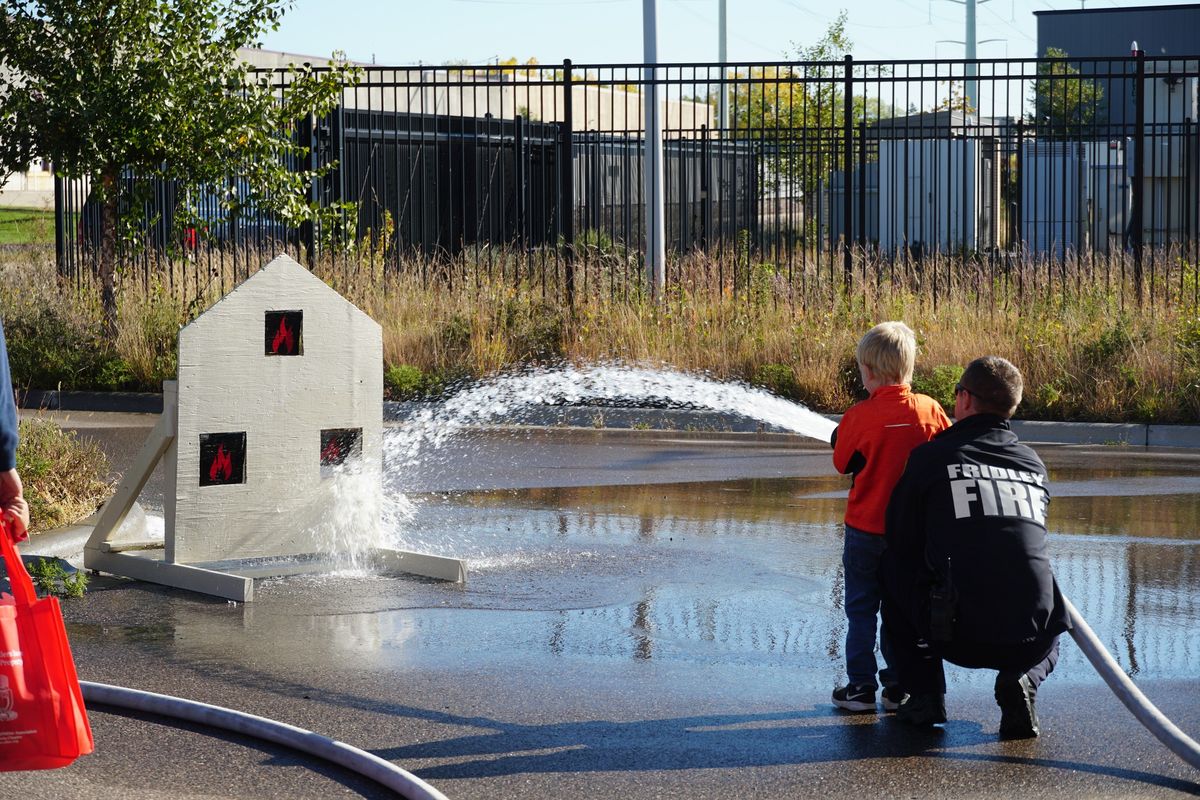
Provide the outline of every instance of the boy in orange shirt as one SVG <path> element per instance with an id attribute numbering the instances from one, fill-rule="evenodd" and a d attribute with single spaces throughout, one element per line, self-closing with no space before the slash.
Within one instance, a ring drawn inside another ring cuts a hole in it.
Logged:
<path id="1" fill-rule="evenodd" d="M 855 351 L 862 381 L 870 397 L 847 410 L 832 437 L 834 468 L 853 475 L 846 511 L 843 559 L 845 592 L 847 685 L 835 689 L 831 698 L 835 706 L 849 711 L 876 711 L 875 690 L 882 683 L 882 703 L 886 711 L 896 711 L 904 696 L 890 667 L 878 671 L 874 653 L 880 604 L 877 570 L 884 547 L 885 511 L 891 495 L 912 450 L 951 424 L 937 400 L 910 391 L 916 352 L 915 333 L 903 323 L 894 321 L 878 324 L 863 336 Z M 886 663 L 889 659 L 890 642 L 880 636 L 880 649 Z"/>

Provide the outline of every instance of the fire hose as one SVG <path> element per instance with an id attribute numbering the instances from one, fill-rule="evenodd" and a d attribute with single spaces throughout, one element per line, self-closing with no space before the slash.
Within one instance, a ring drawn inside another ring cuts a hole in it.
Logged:
<path id="1" fill-rule="evenodd" d="M 299 727 L 234 710 L 170 696 L 99 683 L 80 681 L 85 701 L 159 715 L 226 730 L 282 745 L 322 758 L 372 780 L 394 791 L 407 800 L 447 800 L 446 796 L 424 781 L 401 768 L 368 752 Z"/>
<path id="2" fill-rule="evenodd" d="M 1072 623 L 1071 634 L 1077 644 L 1109 687 L 1140 723 L 1161 742 L 1192 767 L 1200 769 L 1200 745 L 1188 736 L 1165 716 L 1137 687 L 1108 652 L 1090 627 L 1070 601 L 1064 596 L 1064 600 Z"/>

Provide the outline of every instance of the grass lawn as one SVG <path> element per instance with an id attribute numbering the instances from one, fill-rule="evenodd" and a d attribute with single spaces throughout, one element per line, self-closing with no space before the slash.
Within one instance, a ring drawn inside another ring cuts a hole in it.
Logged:
<path id="1" fill-rule="evenodd" d="M 54 214 L 53 210 L 37 209 L 0 208 L 0 245 L 19 244 L 54 244 Z"/>

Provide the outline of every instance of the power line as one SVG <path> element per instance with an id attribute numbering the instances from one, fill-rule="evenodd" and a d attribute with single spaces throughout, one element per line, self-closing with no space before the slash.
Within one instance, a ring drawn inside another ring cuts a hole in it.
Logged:
<path id="1" fill-rule="evenodd" d="M 802 5 L 794 0 L 776 0 L 781 4 L 789 6 L 806 14 L 828 25 L 832 21 L 828 15 L 823 15 L 813 11 Z M 887 55 L 876 49 L 863 44 L 855 43 L 853 49 L 860 49 L 866 52 L 875 54 L 881 58 L 886 58 Z M 855 25 L 851 21 L 847 18 L 847 25 Z M 874 27 L 865 25 L 862 27 Z"/>
<path id="2" fill-rule="evenodd" d="M 854 27 L 889 30 L 896 30 L 922 28 L 930 27 L 930 23 L 924 23 L 897 25 L 885 25 L 862 23 L 847 19 L 847 24 Z"/>
<path id="3" fill-rule="evenodd" d="M 917 12 L 922 14 L 926 14 L 931 22 L 935 20 L 943 22 L 952 23 L 958 21 L 951 18 L 945 17 L 938 15 L 933 15 L 931 8 L 922 9 L 918 6 L 909 0 L 900 0 L 900 2 Z"/>
<path id="4" fill-rule="evenodd" d="M 469 3 L 485 5 L 534 6 L 592 5 L 602 5 L 626 3 L 632 2 L 635 0 L 451 0 L 452 2 Z"/>
<path id="5" fill-rule="evenodd" d="M 824 22 L 828 22 L 829 18 L 803 6 L 793 0 L 777 0 L 781 3 L 792 7 L 815 18 Z"/>
<path id="6" fill-rule="evenodd" d="M 682 10 L 695 18 L 712 25 L 716 25 L 716 20 L 689 7 L 684 4 L 692 0 L 668 0 L 676 5 Z M 754 46 L 764 51 L 774 53 L 781 53 L 781 48 L 769 46 L 731 31 L 730 35 L 743 42 Z"/>
<path id="7" fill-rule="evenodd" d="M 1036 41 L 1026 33 L 1017 27 L 1011 22 L 1005 19 L 997 12 L 990 8 L 991 7 L 983 4 L 982 8 L 990 13 L 999 20 L 1016 33 L 1029 41 L 1036 43 Z"/>

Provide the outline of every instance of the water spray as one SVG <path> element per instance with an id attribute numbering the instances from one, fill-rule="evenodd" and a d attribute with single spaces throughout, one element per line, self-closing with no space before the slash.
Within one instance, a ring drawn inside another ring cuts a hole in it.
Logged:
<path id="1" fill-rule="evenodd" d="M 680 405 L 736 413 L 828 443 L 836 423 L 804 407 L 757 388 L 735 383 L 721 383 L 685 373 L 611 364 L 536 371 L 496 378 L 458 393 L 436 409 L 416 413 L 402 432 L 384 443 L 386 455 L 403 465 L 415 465 L 425 449 L 436 449 L 468 427 L 512 417 L 528 406 L 630 398 L 665 400 Z M 1191 766 L 1200 769 L 1200 745 L 1176 726 L 1141 692 L 1110 655 L 1073 605 L 1064 597 L 1072 623 L 1071 636 L 1115 695 L 1154 736 Z"/>

